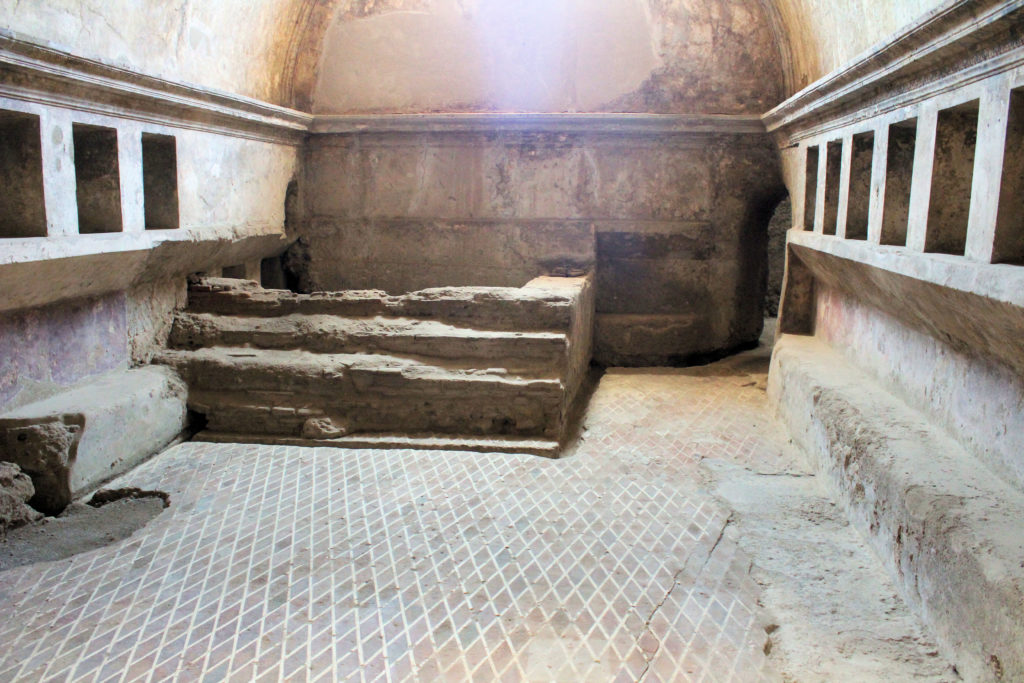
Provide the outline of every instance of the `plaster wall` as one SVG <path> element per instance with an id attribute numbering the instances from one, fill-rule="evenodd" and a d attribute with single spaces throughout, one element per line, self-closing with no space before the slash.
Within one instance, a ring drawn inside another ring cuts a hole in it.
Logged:
<path id="1" fill-rule="evenodd" d="M 0 110 L 37 117 L 44 191 L 23 198 L 45 208 L 47 236 L 0 238 L 0 365 L 0 413 L 53 394 L 107 372 L 146 363 L 167 338 L 172 311 L 184 303 L 185 276 L 191 272 L 223 267 L 284 249 L 284 211 L 286 186 L 296 171 L 300 151 L 293 145 L 92 112 L 86 107 L 70 109 L 13 98 L 0 98 Z M 110 132 L 110 140 L 116 140 L 117 172 L 111 177 L 120 203 L 120 223 L 100 227 L 117 231 L 79 235 L 78 196 L 82 189 L 76 186 L 74 127 L 81 124 Z M 174 139 L 179 230 L 151 230 L 145 224 L 142 134 L 162 135 Z"/>
<path id="2" fill-rule="evenodd" d="M 559 112 L 762 113 L 782 99 L 782 75 L 778 46 L 759 0 L 522 0 L 418 0 L 399 2 L 372 2 L 362 12 L 340 11 L 326 33 L 314 101 L 315 114 L 498 111 Z"/>
<path id="3" fill-rule="evenodd" d="M 0 313 L 0 346 L 4 351 L 0 356 L 0 413 L 49 397 L 98 375 L 147 363 L 158 348 L 164 347 L 170 328 L 171 312 L 185 304 L 185 284 L 183 279 L 150 283 L 130 290 L 93 298 L 73 300 L 16 312 Z"/>
<path id="4" fill-rule="evenodd" d="M 287 105 L 290 85 L 288 74 L 297 33 L 305 29 L 310 3 L 306 0 L 220 0 L 213 2 L 174 0 L 141 3 L 134 0 L 3 0 L 0 4 L 0 29 L 83 56 L 149 75 L 225 91 Z"/>
<path id="5" fill-rule="evenodd" d="M 787 95 L 791 95 L 815 81 L 844 66 L 878 43 L 892 36 L 930 12 L 949 4 L 948 0 L 774 0 L 766 0 L 767 6 L 777 12 L 780 40 L 788 44 L 791 71 L 788 75 Z"/>

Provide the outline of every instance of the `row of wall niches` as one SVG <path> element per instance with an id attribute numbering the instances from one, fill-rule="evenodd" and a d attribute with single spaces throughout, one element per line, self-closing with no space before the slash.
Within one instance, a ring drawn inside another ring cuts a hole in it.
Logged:
<path id="1" fill-rule="evenodd" d="M 0 194 L 0 238 L 44 237 L 48 235 L 44 183 L 44 163 L 39 117 L 28 113 L 0 111 L 0 183 L 5 188 Z M 121 233 L 124 228 L 122 210 L 120 158 L 117 129 L 75 122 L 72 127 L 75 186 L 79 234 Z M 146 229 L 158 230 L 177 229 L 179 225 L 176 139 L 172 136 L 144 133 L 141 137 L 141 165 L 145 222 Z"/>
<path id="2" fill-rule="evenodd" d="M 931 138 L 931 130 L 924 131 L 919 117 L 893 122 L 883 127 L 807 146 L 803 228 L 852 240 L 868 240 L 883 245 L 906 247 L 930 253 L 966 256 L 993 263 L 1024 264 L 1024 88 L 1011 91 L 1008 110 L 989 109 L 989 116 L 1007 119 L 1005 138 L 979 142 L 979 129 L 991 128 L 990 121 L 980 121 L 979 99 L 938 111 L 931 159 L 918 141 Z M 974 236 L 969 235 L 973 211 L 978 214 Z M 989 194 L 994 205 L 998 189 L 998 206 L 985 208 Z M 1001 178 L 991 179 L 1001 169 Z M 845 211 L 840 209 L 845 194 Z"/>

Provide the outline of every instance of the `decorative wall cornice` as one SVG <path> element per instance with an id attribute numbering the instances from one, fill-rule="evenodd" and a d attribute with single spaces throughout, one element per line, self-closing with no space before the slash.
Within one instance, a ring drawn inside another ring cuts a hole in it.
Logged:
<path id="1" fill-rule="evenodd" d="M 0 32 L 0 97 L 155 123 L 216 132 L 221 134 L 295 144 L 302 140 L 312 121 L 312 115 L 253 99 L 149 76 L 22 39 L 8 32 Z"/>
<path id="2" fill-rule="evenodd" d="M 634 113 L 468 113 L 463 114 L 385 115 L 358 116 L 340 115 L 315 116 L 311 130 L 315 134 L 382 134 L 523 133 L 625 135 L 730 135 L 745 134 L 764 135 L 767 129 L 759 116 L 638 114 Z"/>
<path id="3" fill-rule="evenodd" d="M 1024 36 L 1020 33 L 1024 20 L 1024 0 L 952 0 L 895 36 L 871 48 L 847 66 L 817 81 L 765 114 L 763 118 L 768 130 L 788 142 L 913 104 L 961 85 L 1014 68 L 1024 62 Z"/>

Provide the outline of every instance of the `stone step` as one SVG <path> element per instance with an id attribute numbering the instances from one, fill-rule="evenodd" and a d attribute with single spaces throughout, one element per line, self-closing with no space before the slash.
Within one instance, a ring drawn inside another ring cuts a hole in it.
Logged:
<path id="1" fill-rule="evenodd" d="M 310 447 L 321 446 L 357 449 L 388 449 L 411 450 L 462 451 L 498 454 L 519 454 L 536 455 L 551 458 L 557 457 L 560 447 L 559 442 L 555 440 L 518 437 L 487 437 L 437 434 L 409 435 L 398 433 L 367 433 L 334 438 L 311 438 L 219 432 L 206 430 L 196 435 L 196 440 L 218 443 L 250 443 Z"/>
<path id="2" fill-rule="evenodd" d="M 206 347 L 246 347 L 274 350 L 302 350 L 324 354 L 389 354 L 411 359 L 440 359 L 446 366 L 481 367 L 499 366 L 518 375 L 557 377 L 564 372 L 568 363 L 568 337 L 560 332 L 521 332 L 467 329 L 432 320 L 376 317 L 368 318 L 345 318 L 329 315 L 305 315 L 295 314 L 272 318 L 231 316 L 184 312 L 177 314 L 170 337 L 171 348 L 193 350 Z"/>
<path id="3" fill-rule="evenodd" d="M 205 415 L 213 431 L 298 436 L 317 432 L 316 422 L 326 420 L 327 431 L 340 427 L 347 432 L 438 432 L 447 433 L 558 436 L 568 400 L 561 380 L 524 378 L 498 371 L 474 371 L 433 366 L 394 356 L 350 354 L 320 354 L 303 351 L 268 350 L 214 347 L 190 351 L 164 351 L 156 361 L 174 367 L 189 385 L 189 408 Z"/>
<path id="4" fill-rule="evenodd" d="M 589 278 L 544 278 L 536 278 L 523 288 L 489 287 L 454 287 L 429 289 L 402 295 L 391 295 L 379 290 L 362 290 L 300 294 L 284 290 L 265 290 L 253 281 L 218 278 L 205 278 L 192 282 L 189 289 L 189 312 L 254 317 L 275 317 L 293 315 L 329 315 L 343 317 L 373 317 L 378 316 L 432 319 L 481 330 L 536 331 L 546 330 L 568 332 L 572 326 L 579 297 L 590 295 Z"/>

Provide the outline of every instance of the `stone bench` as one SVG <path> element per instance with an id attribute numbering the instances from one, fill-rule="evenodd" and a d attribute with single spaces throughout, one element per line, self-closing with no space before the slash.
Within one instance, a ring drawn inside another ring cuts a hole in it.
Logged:
<path id="1" fill-rule="evenodd" d="M 932 424 L 821 341 L 808 337 L 782 335 L 774 349 L 769 394 L 796 443 L 809 454 L 836 492 L 854 524 L 868 538 L 908 602 L 932 628 L 966 680 L 1024 680 L 1024 493 L 999 478 L 938 426 Z"/>
<path id="2" fill-rule="evenodd" d="M 74 499 L 159 451 L 182 432 L 186 419 L 186 387 L 168 367 L 147 367 L 108 374 L 80 386 L 0 415 L 0 460 L 18 464 L 32 479 L 36 492 L 29 504 L 47 514 L 57 514 Z"/>

